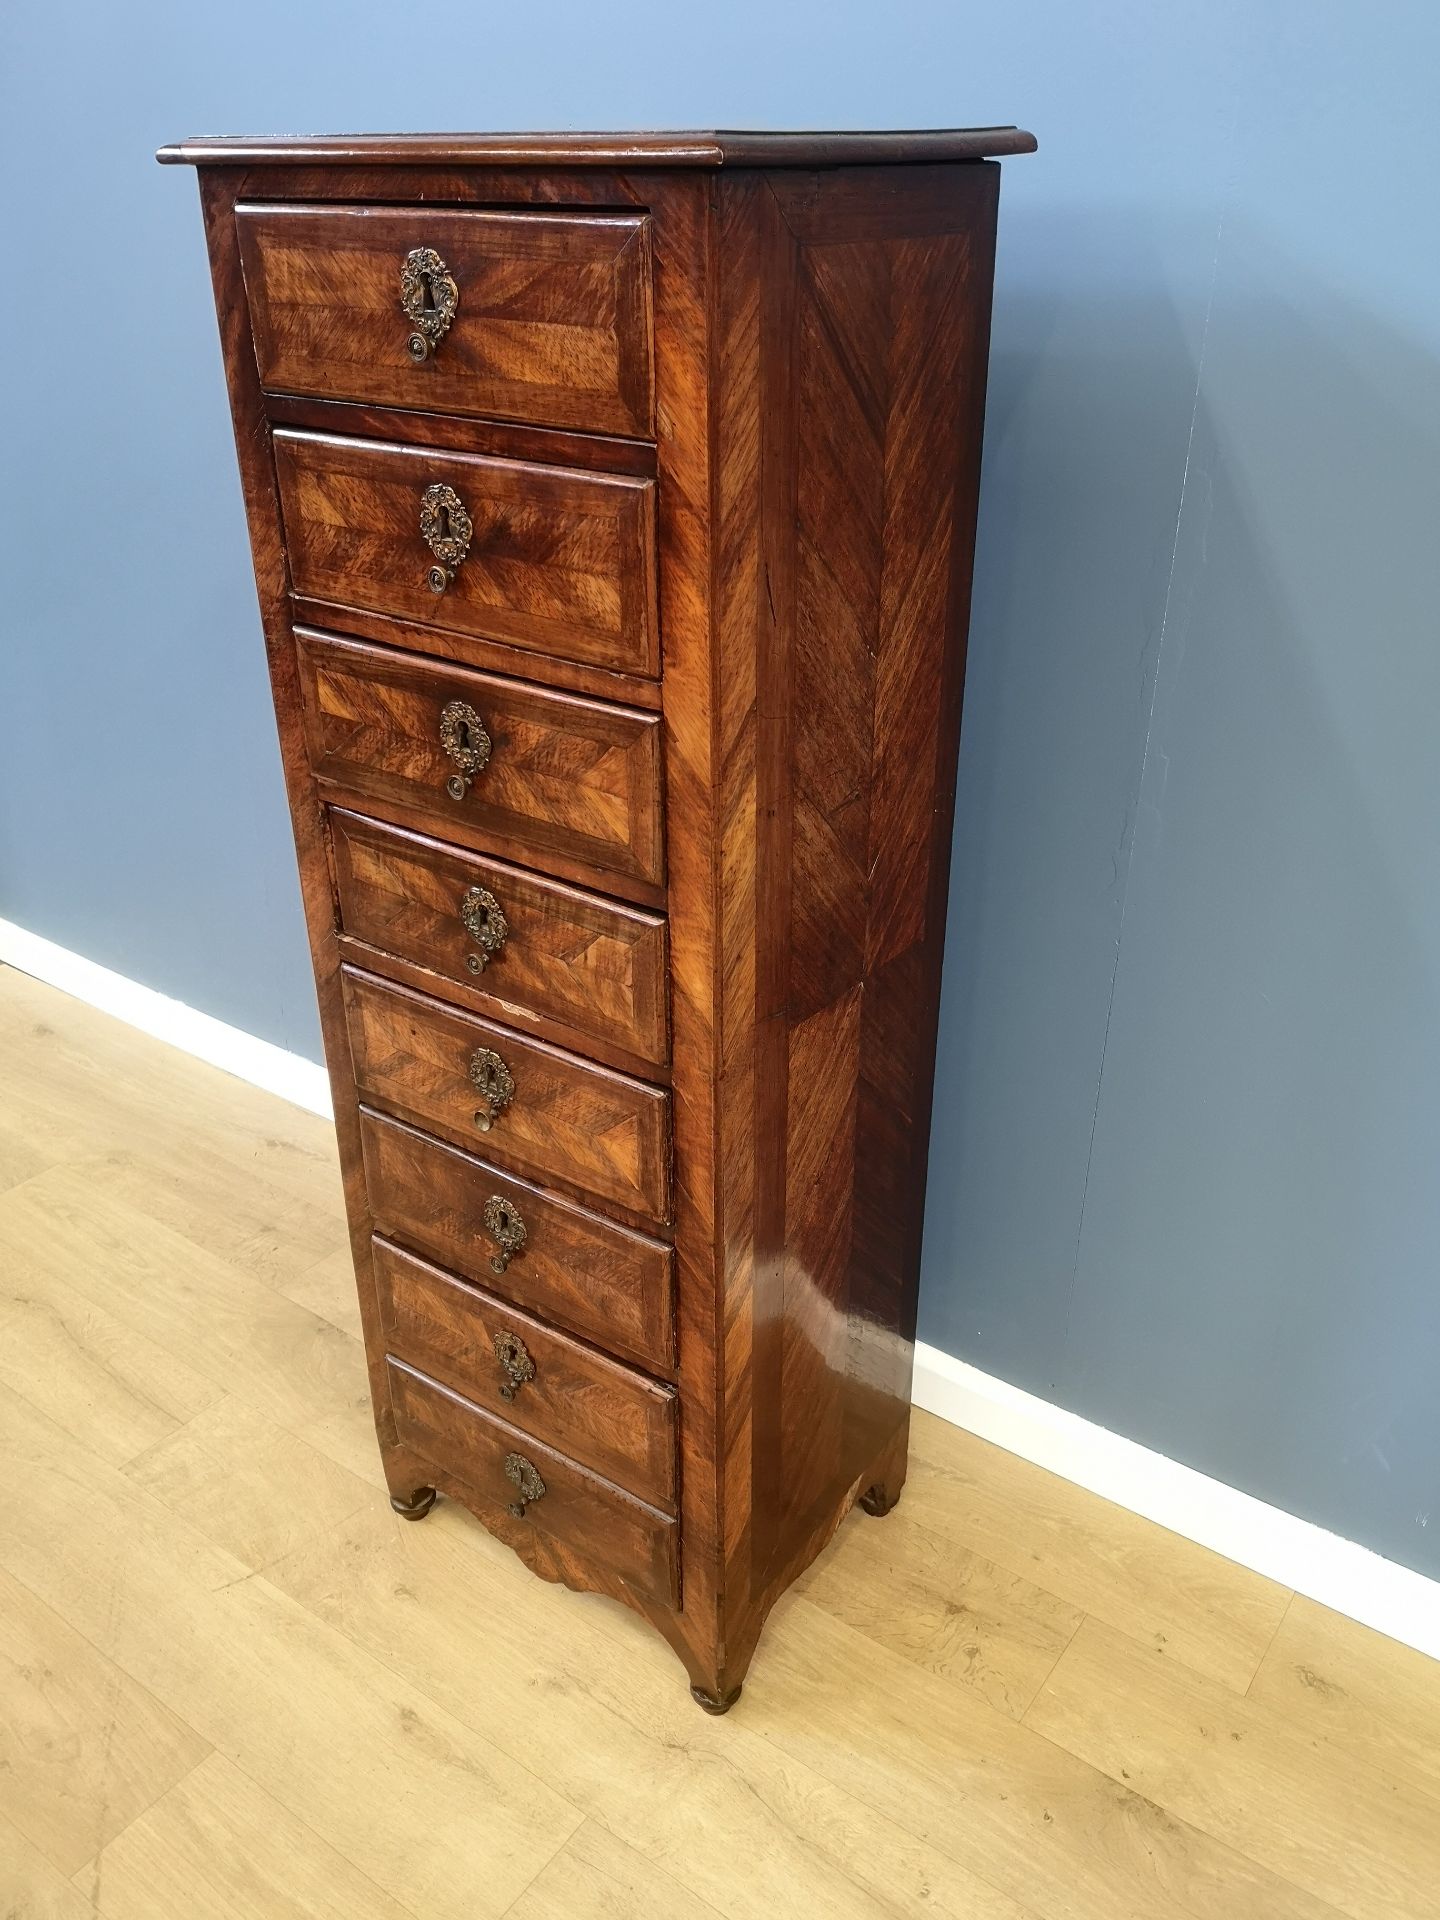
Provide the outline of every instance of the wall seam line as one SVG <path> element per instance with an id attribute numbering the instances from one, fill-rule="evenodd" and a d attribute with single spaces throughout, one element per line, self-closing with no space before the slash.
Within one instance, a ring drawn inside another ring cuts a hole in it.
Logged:
<path id="1" fill-rule="evenodd" d="M 1233 179 L 1220 204 L 1192 398 L 1192 405 L 1159 629 L 1141 760 L 1135 788 L 1105 1020 L 1074 1241 L 1071 1273 L 1055 1373 L 1062 1374 L 1068 1353 L 1093 1158 L 1115 1002 L 1141 808 L 1149 762 L 1185 507 L 1188 489 L 1228 205 L 1234 193 Z M 1238 88 L 1226 148 L 1233 155 L 1238 108 Z M 1052 1390 L 1059 1391 L 1059 1378 L 1052 1380 Z"/>

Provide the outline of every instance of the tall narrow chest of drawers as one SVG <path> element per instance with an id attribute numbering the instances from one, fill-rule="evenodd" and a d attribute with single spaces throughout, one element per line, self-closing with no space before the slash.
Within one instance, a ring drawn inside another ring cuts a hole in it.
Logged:
<path id="1" fill-rule="evenodd" d="M 379 1443 L 395 1510 L 419 1519 L 440 1491 L 462 1502 L 539 1574 L 624 1599 L 666 1635 L 711 1711 L 734 1701 L 768 1610 L 856 1503 L 883 1514 L 902 1486 L 989 320 L 999 156 L 1031 150 L 1030 136 L 1005 128 L 919 134 L 378 137 L 185 142 L 160 158 L 197 163 L 256 572 L 332 1081 Z"/>

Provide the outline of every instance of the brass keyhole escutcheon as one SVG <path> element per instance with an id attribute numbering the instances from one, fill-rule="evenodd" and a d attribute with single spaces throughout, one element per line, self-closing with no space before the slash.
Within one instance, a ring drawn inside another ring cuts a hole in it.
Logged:
<path id="1" fill-rule="evenodd" d="M 517 1519 L 524 1519 L 528 1506 L 543 1497 L 546 1490 L 545 1485 L 534 1465 L 522 1455 L 512 1452 L 505 1457 L 504 1473 L 516 1490 L 519 1498 L 507 1505 L 508 1514 Z"/>
<path id="2" fill-rule="evenodd" d="M 511 1260 L 524 1244 L 527 1237 L 527 1227 L 514 1203 L 499 1196 L 492 1196 L 486 1203 L 482 1216 L 486 1233 L 497 1245 L 489 1263 L 492 1271 L 499 1276 L 505 1272 Z"/>
<path id="3" fill-rule="evenodd" d="M 482 1131 L 488 1131 L 514 1097 L 515 1083 L 511 1070 L 500 1055 L 491 1048 L 480 1047 L 473 1052 L 469 1065 L 470 1081 L 485 1103 L 474 1112 L 474 1124 Z"/>
<path id="4" fill-rule="evenodd" d="M 510 1402 L 514 1400 L 519 1388 L 536 1377 L 536 1368 L 523 1340 L 516 1334 L 507 1329 L 494 1335 L 493 1348 L 503 1376 L 503 1382 L 500 1391 L 503 1400 Z"/>
<path id="5" fill-rule="evenodd" d="M 473 522 L 455 490 L 446 483 L 434 483 L 426 488 L 421 496 L 420 531 L 436 562 L 426 572 L 426 581 L 432 592 L 442 593 L 454 578 L 458 568 L 466 558 L 474 532 Z"/>
<path id="6" fill-rule="evenodd" d="M 439 734 L 442 748 L 459 770 L 446 780 L 446 791 L 456 802 L 464 799 L 476 775 L 488 766 L 492 748 L 491 738 L 478 711 L 466 701 L 452 700 L 441 709 Z"/>
<path id="7" fill-rule="evenodd" d="M 448 331 L 458 307 L 458 287 L 440 255 L 432 247 L 413 248 L 405 257 L 400 271 L 400 302 L 403 313 L 413 326 L 406 343 L 410 359 L 419 366 L 428 360 Z"/>
<path id="8" fill-rule="evenodd" d="M 509 932 L 508 921 L 494 894 L 482 886 L 474 885 L 467 890 L 460 903 L 459 914 L 463 927 L 475 944 L 476 950 L 466 954 L 465 965 L 472 974 L 479 975 L 504 943 Z"/>

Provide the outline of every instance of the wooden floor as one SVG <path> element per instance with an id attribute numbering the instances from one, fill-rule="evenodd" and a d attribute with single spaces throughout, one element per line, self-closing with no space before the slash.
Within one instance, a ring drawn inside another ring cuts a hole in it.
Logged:
<path id="1" fill-rule="evenodd" d="M 402 1920 L 669 1920 L 951 1916 L 955 1920 L 1316 1920 L 1440 1915 L 1440 1666 L 922 1414 L 904 1500 L 885 1521 L 852 1515 L 827 1555 L 776 1612 L 739 1707 L 721 1721 L 695 1710 L 674 1657 L 620 1606 L 536 1582 L 468 1516 L 444 1502 L 418 1527 L 389 1513 L 372 1441 L 329 1128 L 11 971 L 0 972 L 0 1914 L 60 1920 Z"/>

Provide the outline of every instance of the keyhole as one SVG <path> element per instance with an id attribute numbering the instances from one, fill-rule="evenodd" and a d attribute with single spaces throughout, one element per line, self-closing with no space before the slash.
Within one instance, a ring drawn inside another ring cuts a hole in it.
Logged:
<path id="1" fill-rule="evenodd" d="M 437 311 L 434 295 L 432 275 L 427 271 L 420 274 L 420 282 L 423 312 L 431 313 Z"/>
<path id="2" fill-rule="evenodd" d="M 459 745 L 465 752 L 469 752 L 471 748 L 469 722 L 461 718 L 456 725 L 456 734 Z"/>

